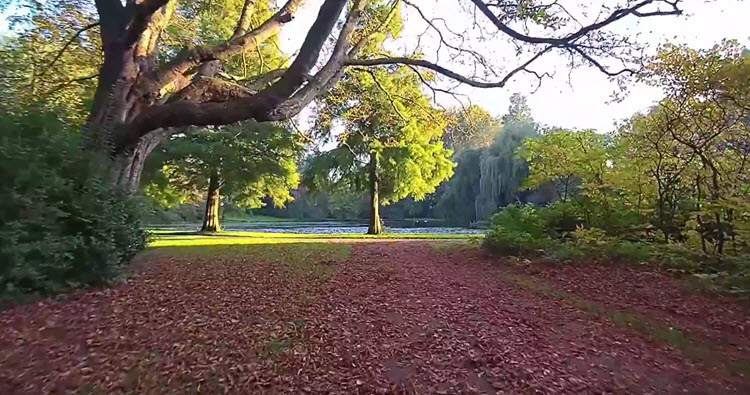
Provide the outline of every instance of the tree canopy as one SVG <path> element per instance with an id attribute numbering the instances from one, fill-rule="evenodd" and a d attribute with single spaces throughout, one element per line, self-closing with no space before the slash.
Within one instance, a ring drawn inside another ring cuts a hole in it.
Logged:
<path id="1" fill-rule="evenodd" d="M 446 123 L 442 113 L 434 109 L 421 90 L 419 78 L 407 68 L 400 67 L 388 72 L 378 70 L 370 72 L 353 71 L 348 73 L 331 93 L 323 97 L 315 128 L 331 134 L 339 123 L 342 130 L 335 138 L 337 143 L 336 147 L 319 155 L 310 164 L 306 172 L 312 186 L 319 188 L 370 191 L 373 201 L 372 219 L 377 227 L 380 223 L 377 210 L 380 203 L 388 204 L 411 196 L 418 200 L 435 191 L 437 186 L 452 175 L 453 164 L 450 160 L 450 151 L 444 149 L 441 139 Z"/>
<path id="2" fill-rule="evenodd" d="M 146 194 L 166 206 L 189 202 L 193 203 L 206 201 L 205 221 L 214 221 L 214 224 L 204 224 L 205 230 L 218 231 L 220 227 L 218 218 L 221 197 L 239 207 L 255 208 L 264 206 L 264 198 L 270 198 L 275 205 L 282 206 L 293 198 L 289 191 L 298 185 L 297 161 L 302 147 L 297 137 L 285 128 L 269 124 L 240 124 L 207 129 L 174 137 L 163 145 L 151 159 L 154 172 L 145 190 Z"/>

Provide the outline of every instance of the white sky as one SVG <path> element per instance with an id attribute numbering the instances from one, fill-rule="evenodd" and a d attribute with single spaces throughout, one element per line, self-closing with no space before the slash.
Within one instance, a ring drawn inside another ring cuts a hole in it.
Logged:
<path id="1" fill-rule="evenodd" d="M 618 89 L 617 85 L 596 69 L 589 67 L 576 68 L 570 74 L 564 58 L 554 55 L 545 58 L 531 69 L 542 71 L 554 71 L 554 79 L 546 79 L 538 90 L 532 94 L 537 85 L 536 78 L 521 74 L 504 88 L 482 89 L 463 86 L 458 90 L 468 95 L 471 103 L 480 105 L 498 117 L 508 109 L 510 95 L 516 91 L 526 95 L 535 119 L 543 124 L 568 128 L 594 128 L 601 132 L 611 131 L 615 122 L 647 108 L 660 99 L 659 89 L 633 83 L 625 100 L 611 103 L 612 94 Z M 735 39 L 750 47 L 750 1 L 734 0 L 686 0 L 681 7 L 686 13 L 681 16 L 667 16 L 642 19 L 629 17 L 612 26 L 613 31 L 639 35 L 638 41 L 648 45 L 648 53 L 654 53 L 657 46 L 663 42 L 683 43 L 696 48 L 707 48 L 726 38 Z M 288 52 L 294 52 L 301 44 L 309 27 L 316 16 L 322 0 L 309 0 L 292 23 L 283 29 L 281 34 L 282 48 Z M 444 16 L 454 31 L 462 31 L 461 27 L 471 22 L 470 17 L 455 10 L 456 0 L 412 0 L 426 12 L 434 16 Z M 424 30 L 425 24 L 417 14 L 407 7 L 405 18 L 406 27 L 401 40 L 388 48 L 395 52 L 399 49 L 408 53 L 414 49 L 417 34 Z M 483 43 L 478 48 L 498 65 L 499 70 L 504 64 L 514 68 L 515 55 L 512 47 L 500 40 Z M 445 96 L 437 98 L 442 106 L 456 105 L 455 99 Z M 580 1 L 564 1 L 568 10 L 574 13 Z M 442 61 L 441 65 L 460 71 L 462 66 Z M 434 61 L 429 50 L 425 49 L 426 59 Z M 598 10 L 598 6 L 590 6 L 591 1 L 586 1 L 590 9 Z M 423 40 L 423 47 L 430 48 L 430 43 Z"/>

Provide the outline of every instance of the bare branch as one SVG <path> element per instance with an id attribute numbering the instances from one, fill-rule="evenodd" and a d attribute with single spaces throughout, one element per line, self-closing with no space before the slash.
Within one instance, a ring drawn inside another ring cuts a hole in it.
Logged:
<path id="1" fill-rule="evenodd" d="M 503 87 L 514 75 L 523 70 L 532 63 L 546 53 L 550 51 L 553 47 L 547 47 L 516 68 L 512 70 L 503 78 L 499 81 L 495 82 L 488 82 L 480 81 L 470 78 L 431 62 L 424 60 L 400 57 L 371 59 L 350 59 L 346 61 L 346 65 L 351 66 L 372 66 L 398 64 L 408 65 L 426 68 L 468 85 L 480 88 L 490 88 Z"/>
<path id="2" fill-rule="evenodd" d="M 516 40 L 523 42 L 534 44 L 547 44 L 557 46 L 568 46 L 574 41 L 591 33 L 626 17 L 632 15 L 643 17 L 662 15 L 681 15 L 682 11 L 678 6 L 679 0 L 672 1 L 664 0 L 644 0 L 626 8 L 618 9 L 613 12 L 606 18 L 598 22 L 591 24 L 565 36 L 559 38 L 530 36 L 514 30 L 504 23 L 494 14 L 483 0 L 471 0 L 480 11 L 501 31 Z M 641 12 L 640 10 L 652 4 L 665 4 L 669 5 L 671 9 L 667 11 L 651 12 Z"/>
<path id="3" fill-rule="evenodd" d="M 59 59 L 62 55 L 67 49 L 82 33 L 100 25 L 99 21 L 85 26 L 76 31 L 65 43 L 62 48 L 58 51 L 56 55 L 53 59 L 36 77 L 41 77 L 46 74 Z"/>
<path id="4" fill-rule="evenodd" d="M 607 76 L 614 77 L 624 74 L 628 74 L 632 75 L 636 73 L 636 71 L 629 68 L 624 68 L 616 72 L 610 71 L 606 68 L 599 62 L 579 48 L 577 47 L 572 47 L 567 49 L 578 54 L 582 57 L 589 63 L 594 66 Z"/>
<path id="5" fill-rule="evenodd" d="M 97 74 L 81 77 L 75 78 L 64 82 L 44 93 L 45 97 L 51 95 L 75 83 L 83 82 L 84 81 L 93 79 L 99 76 L 98 72 Z"/>

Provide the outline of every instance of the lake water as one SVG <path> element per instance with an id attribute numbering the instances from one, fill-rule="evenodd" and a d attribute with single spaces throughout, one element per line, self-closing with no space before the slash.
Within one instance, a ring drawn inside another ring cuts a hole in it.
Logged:
<path id="1" fill-rule="evenodd" d="M 252 222 L 248 223 L 228 222 L 222 224 L 225 230 L 232 231 L 243 231 L 277 233 L 308 234 L 363 234 L 367 232 L 367 223 L 355 221 L 275 221 L 273 222 Z M 385 221 L 385 233 L 404 234 L 482 234 L 485 230 L 454 227 L 437 226 L 434 222 L 403 220 L 405 221 Z M 159 229 L 178 230 L 196 230 L 200 229 L 200 224 L 186 224 L 171 226 L 158 226 Z"/>

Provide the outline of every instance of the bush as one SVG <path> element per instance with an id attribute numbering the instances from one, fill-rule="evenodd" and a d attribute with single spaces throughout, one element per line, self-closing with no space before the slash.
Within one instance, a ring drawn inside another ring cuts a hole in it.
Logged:
<path id="1" fill-rule="evenodd" d="M 584 224 L 583 215 L 579 206 L 570 201 L 566 202 L 559 201 L 551 204 L 548 207 L 537 209 L 539 216 L 543 222 L 545 227 L 553 237 L 558 237 L 567 233 L 572 232 Z"/>
<path id="2" fill-rule="evenodd" d="M 493 228 L 486 235 L 484 246 L 493 251 L 513 255 L 547 249 L 551 241 L 546 234 L 546 229 L 535 208 L 530 205 L 519 207 L 510 204 L 492 217 Z"/>
<path id="3" fill-rule="evenodd" d="M 145 246 L 146 234 L 140 227 L 139 206 L 133 199 L 112 186 L 96 164 L 101 163 L 83 150 L 77 133 L 53 114 L 32 113 L 20 115 L 0 115 L 0 175 L 5 186 L 0 192 L 0 300 L 27 294 L 48 294 L 70 287 L 106 283 L 116 276 L 120 267 L 126 263 Z"/>

